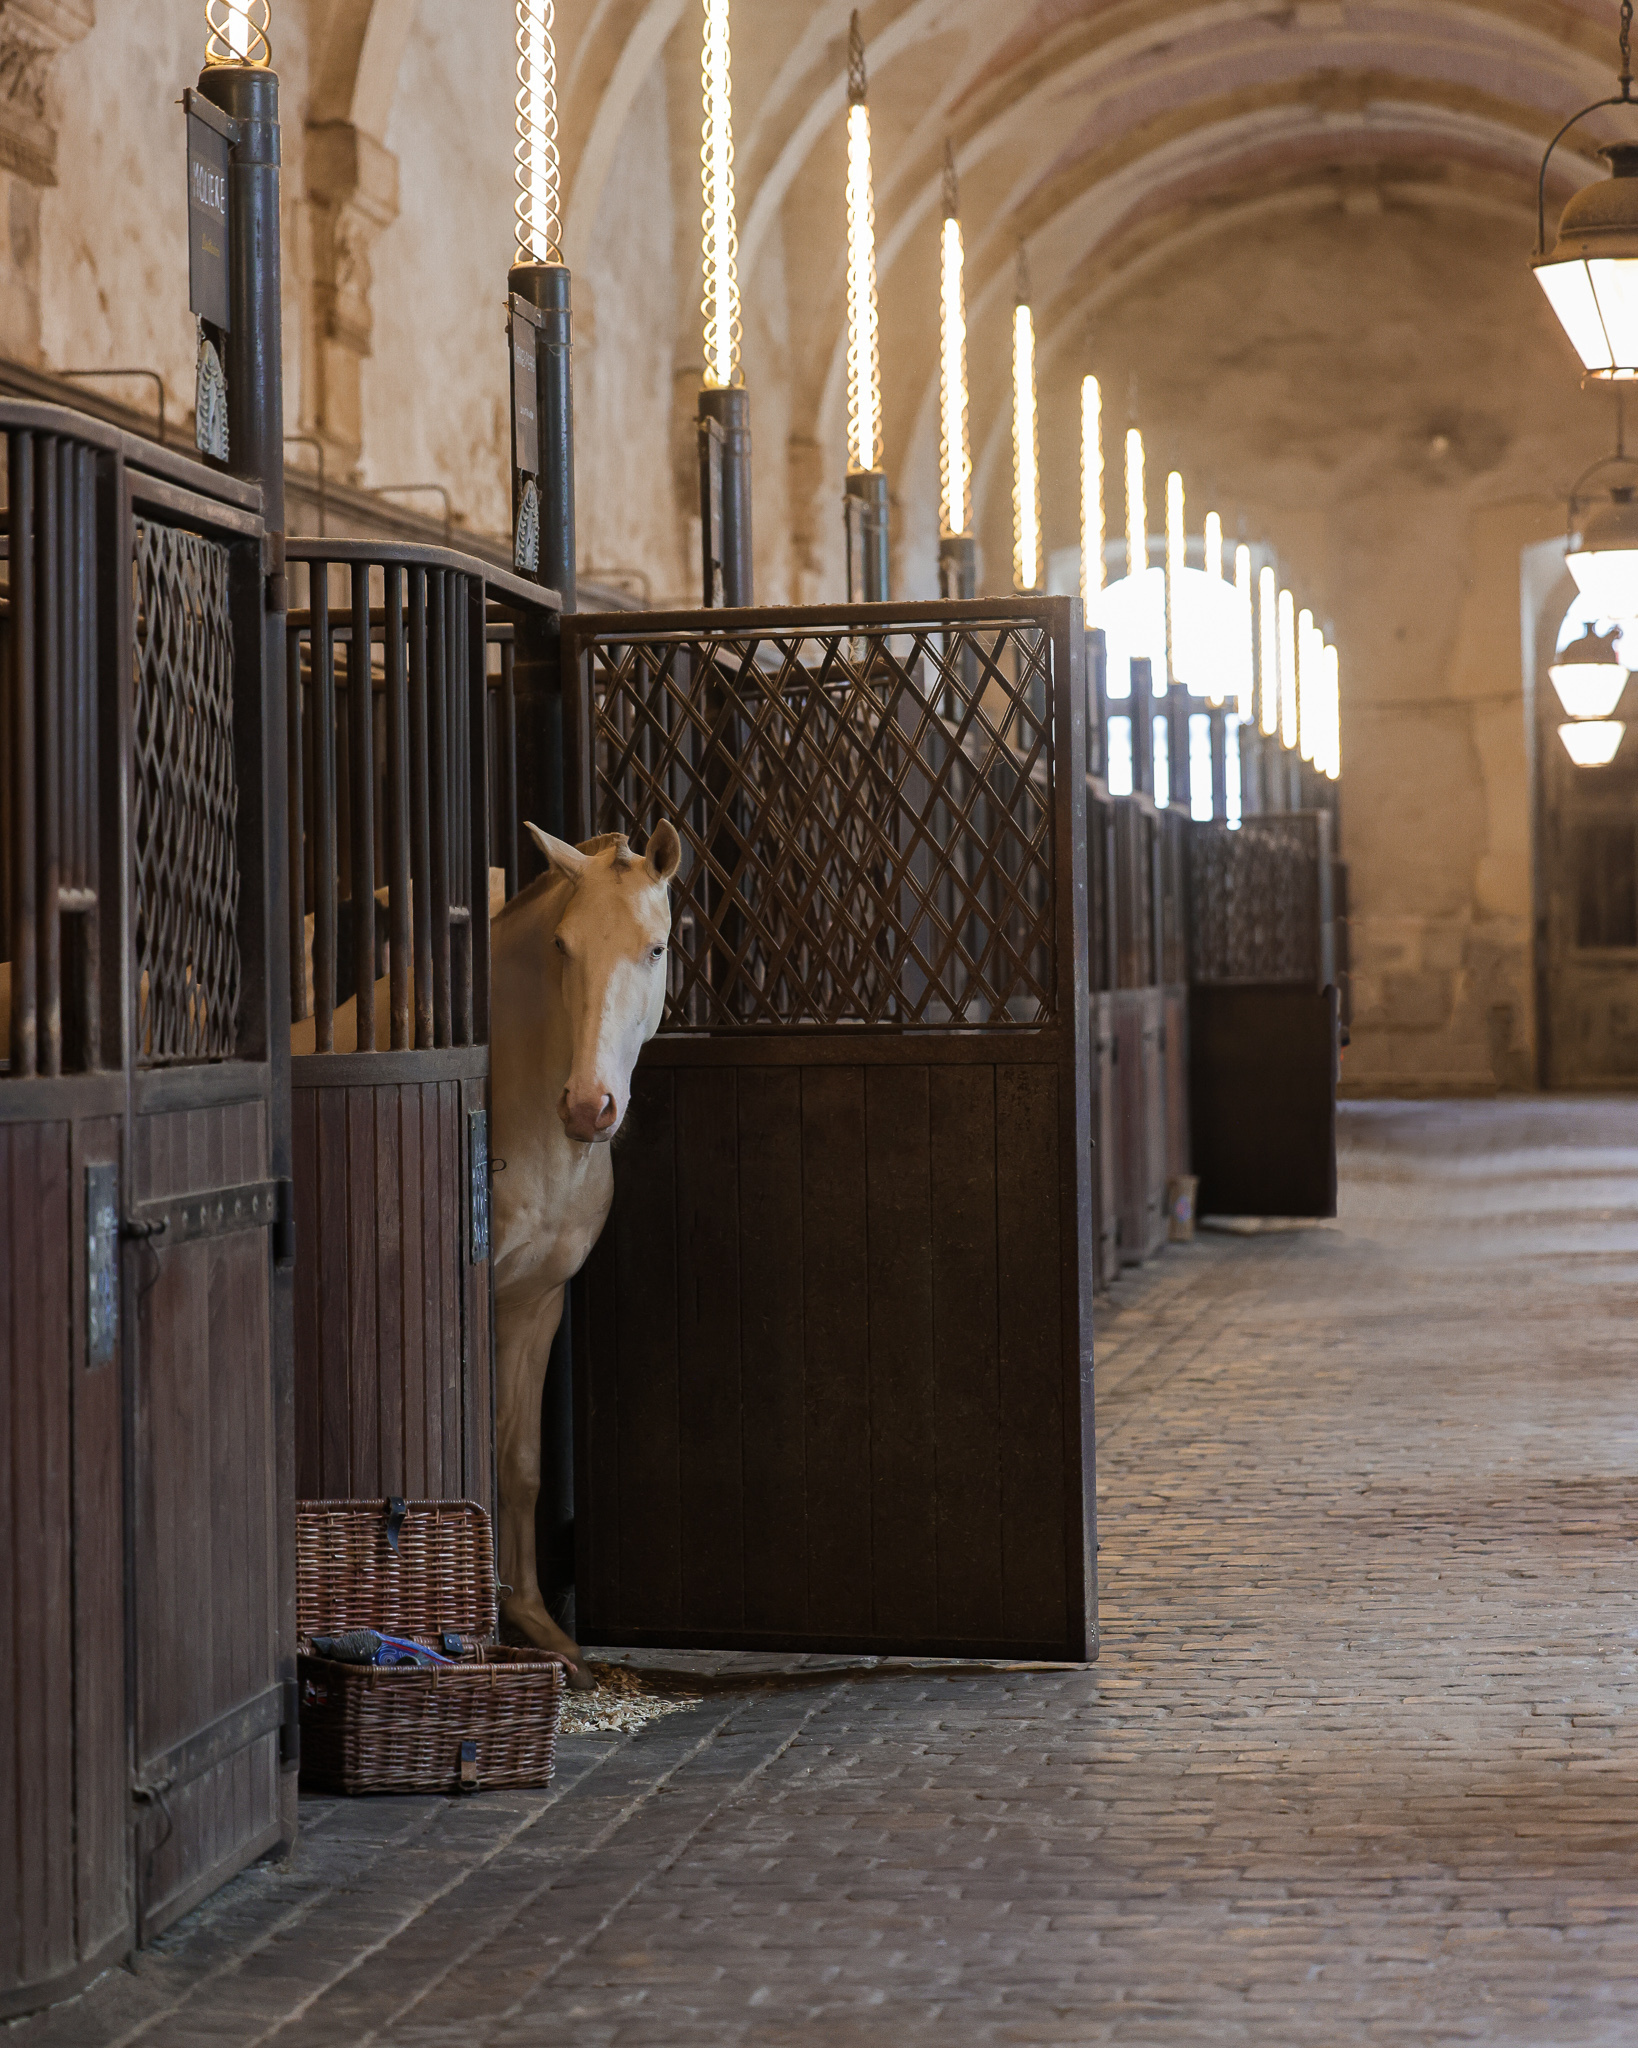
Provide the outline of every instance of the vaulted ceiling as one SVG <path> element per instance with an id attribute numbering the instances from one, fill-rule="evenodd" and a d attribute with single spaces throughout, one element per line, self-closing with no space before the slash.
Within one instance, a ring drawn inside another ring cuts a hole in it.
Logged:
<path id="1" fill-rule="evenodd" d="M 1322 208 L 1367 214 L 1400 204 L 1512 218 L 1527 257 L 1540 153 L 1568 113 L 1613 87 L 1617 0 L 881 0 L 861 10 L 869 58 L 889 469 L 930 432 L 936 375 L 936 252 L 943 145 L 956 146 L 967 260 L 979 480 L 1004 457 L 1006 325 L 1020 240 L 1028 244 L 1043 365 L 1094 331 L 1100 307 L 1144 271 L 1257 216 Z M 742 278 L 748 303 L 769 286 L 762 270 L 777 239 L 796 414 L 828 440 L 840 410 L 843 337 L 841 192 L 848 8 L 844 0 L 740 0 L 733 13 L 736 154 Z M 697 0 L 568 0 L 558 8 L 567 255 L 573 264 L 620 159 L 620 140 L 637 87 L 669 46 L 680 70 L 697 61 Z M 1591 149 L 1621 127 L 1619 113 L 1593 117 L 1555 160 L 1549 207 L 1599 171 Z"/>

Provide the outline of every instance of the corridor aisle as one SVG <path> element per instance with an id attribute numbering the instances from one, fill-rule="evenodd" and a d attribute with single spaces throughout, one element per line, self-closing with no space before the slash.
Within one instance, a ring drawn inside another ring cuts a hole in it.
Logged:
<path id="1" fill-rule="evenodd" d="M 8 2038 L 8 2048 L 103 2044 L 475 2044 L 1094 2043 L 1269 2048 L 1469 2042 L 1552 2048 L 1638 2042 L 1638 1588 L 1638 1102 L 1357 1105 L 1347 1111 L 1340 1224 L 1197 1243 L 1125 1284 L 1098 1337 L 1104 1654 L 1095 1670 L 938 1672 L 808 1666 L 762 1688 L 718 1690 L 634 1736 L 573 1736 L 555 1797 L 309 1803 L 295 1867 L 249 1873 L 139 1962 Z"/>

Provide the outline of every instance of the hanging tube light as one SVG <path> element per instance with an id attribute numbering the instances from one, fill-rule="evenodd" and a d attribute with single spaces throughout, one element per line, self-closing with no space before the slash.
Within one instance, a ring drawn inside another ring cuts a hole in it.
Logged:
<path id="1" fill-rule="evenodd" d="M 947 141 L 944 170 L 944 213 L 941 238 L 940 340 L 940 443 L 941 533 L 946 536 L 966 536 L 970 523 L 971 458 L 970 454 L 963 239 L 959 214 L 959 197 L 953 148 Z"/>
<path id="2" fill-rule="evenodd" d="M 707 388 L 728 389 L 742 382 L 741 359 L 742 323 L 738 274 L 731 102 L 729 0 L 706 0 L 701 82 L 704 106 L 701 160 L 702 164 L 703 312 Z"/>
<path id="3" fill-rule="evenodd" d="M 882 443 L 878 308 L 870 122 L 862 32 L 856 10 L 850 24 L 847 153 L 848 458 L 851 471 L 872 472 L 878 469 Z"/>
<path id="4" fill-rule="evenodd" d="M 270 20 L 270 0 L 205 0 L 207 35 L 205 62 L 207 68 L 222 65 L 233 65 L 259 69 L 271 67 Z"/>
<path id="5" fill-rule="evenodd" d="M 1241 721 L 1249 721 L 1253 715 L 1253 702 L 1256 665 L 1256 655 L 1251 550 L 1241 543 L 1235 550 L 1235 584 L 1244 623 L 1244 636 L 1239 673 L 1237 714 Z"/>
<path id="6" fill-rule="evenodd" d="M 1164 589 L 1166 674 L 1162 687 L 1184 686 L 1180 671 L 1181 576 L 1186 564 L 1186 536 L 1184 520 L 1184 489 L 1182 475 L 1174 470 L 1168 474 L 1166 504 Z"/>
<path id="7" fill-rule="evenodd" d="M 1030 283 L 1024 247 L 1019 244 L 1017 294 L 1014 312 L 1013 357 L 1014 544 L 1014 586 L 1021 592 L 1035 591 L 1041 584 L 1041 522 L 1040 466 L 1033 313 L 1030 301 Z"/>
<path id="8" fill-rule="evenodd" d="M 1126 437 L 1126 484 L 1127 574 L 1132 576 L 1144 574 L 1148 567 L 1146 498 L 1145 500 L 1144 450 L 1141 432 L 1135 427 L 1128 430 Z"/>
<path id="9" fill-rule="evenodd" d="M 1318 698 L 1320 675 L 1315 646 L 1317 635 L 1312 612 L 1305 608 L 1297 616 L 1297 745 L 1302 760 L 1313 762 L 1315 758 L 1315 731 L 1319 715 Z"/>
<path id="10" fill-rule="evenodd" d="M 515 232 L 518 262 L 561 264 L 560 171 L 557 141 L 557 108 L 555 82 L 554 0 L 516 0 L 516 73 L 518 88 L 515 98 Z"/>
<path id="11" fill-rule="evenodd" d="M 1259 660 L 1258 719 L 1261 735 L 1272 738 L 1279 730 L 1279 667 L 1276 578 L 1272 567 L 1265 566 L 1260 573 L 1258 586 Z"/>
<path id="12" fill-rule="evenodd" d="M 1105 583 L 1104 555 L 1105 535 L 1104 470 L 1101 436 L 1101 388 L 1095 375 L 1084 376 L 1081 391 L 1081 590 L 1084 615 L 1089 616 L 1093 598 Z"/>
<path id="13" fill-rule="evenodd" d="M 849 29 L 846 200 L 847 225 L 848 407 L 848 471 L 844 495 L 848 598 L 878 603 L 889 596 L 890 518 L 887 478 L 881 467 L 883 441 L 871 138 L 864 42 L 858 11 L 853 11 Z"/>
<path id="14" fill-rule="evenodd" d="M 1278 623 L 1279 733 L 1282 747 L 1294 750 L 1298 739 L 1296 610 L 1293 594 L 1287 589 L 1281 589 L 1278 596 Z"/>

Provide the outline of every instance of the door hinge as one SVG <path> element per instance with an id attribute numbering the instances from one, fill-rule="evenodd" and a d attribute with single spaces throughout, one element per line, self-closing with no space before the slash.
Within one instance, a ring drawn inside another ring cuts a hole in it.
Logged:
<path id="1" fill-rule="evenodd" d="M 469 1153 L 469 1259 L 474 1266 L 488 1259 L 491 1251 L 491 1168 L 488 1131 L 488 1118 L 486 1109 L 472 1109 L 468 1113 Z"/>

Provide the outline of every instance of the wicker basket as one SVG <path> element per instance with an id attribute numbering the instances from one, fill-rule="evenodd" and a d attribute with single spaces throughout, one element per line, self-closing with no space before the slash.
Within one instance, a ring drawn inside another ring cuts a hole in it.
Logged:
<path id="1" fill-rule="evenodd" d="M 541 1651 L 497 1647 L 496 1589 L 489 1519 L 483 1508 L 467 1501 L 300 1501 L 297 1506 L 298 1632 L 302 1786 L 327 1792 L 446 1792 L 546 1785 L 552 1776 L 565 1679 L 561 1660 Z M 353 1665 L 312 1655 L 312 1638 L 370 1627 L 447 1651 L 446 1637 L 461 1637 L 459 1663 L 431 1669 Z"/>

